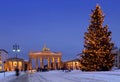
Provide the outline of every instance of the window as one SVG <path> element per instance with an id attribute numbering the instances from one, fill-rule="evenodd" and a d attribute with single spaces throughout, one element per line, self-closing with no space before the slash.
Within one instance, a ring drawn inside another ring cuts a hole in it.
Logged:
<path id="1" fill-rule="evenodd" d="M 2 70 L 2 66 L 0 66 L 0 70 Z"/>
<path id="2" fill-rule="evenodd" d="M 17 66 L 17 62 L 15 60 L 13 63 L 13 66 Z"/>
<path id="3" fill-rule="evenodd" d="M 0 64 L 1 66 L 2 62 L 0 59 Z"/>
<path id="4" fill-rule="evenodd" d="M 0 56 L 0 60 L 2 60 L 1 54 Z"/>

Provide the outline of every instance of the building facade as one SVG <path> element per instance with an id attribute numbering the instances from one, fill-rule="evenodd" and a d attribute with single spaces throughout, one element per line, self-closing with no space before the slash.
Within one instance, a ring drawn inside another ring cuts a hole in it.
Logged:
<path id="1" fill-rule="evenodd" d="M 0 49 L 0 71 L 4 71 L 4 65 L 6 61 L 6 60 L 8 57 L 8 52 L 6 50 L 2 49 Z"/>
<path id="2" fill-rule="evenodd" d="M 15 57 L 11 58 L 8 58 L 6 61 L 4 70 L 5 69 L 7 71 L 13 71 L 17 68 L 22 71 L 23 69 L 24 71 L 24 63 L 25 65 L 24 59 Z"/>
<path id="3" fill-rule="evenodd" d="M 120 68 L 120 49 L 116 47 L 112 50 L 112 54 L 113 54 L 115 58 L 114 67 Z"/>
<path id="4" fill-rule="evenodd" d="M 80 65 L 81 67 L 80 60 L 78 59 L 75 59 L 71 60 L 64 62 L 65 68 L 69 70 L 80 70 Z"/>

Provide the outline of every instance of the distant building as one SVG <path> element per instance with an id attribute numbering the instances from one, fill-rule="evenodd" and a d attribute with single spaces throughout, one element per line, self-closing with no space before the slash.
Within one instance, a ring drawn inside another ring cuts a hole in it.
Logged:
<path id="1" fill-rule="evenodd" d="M 5 66 L 5 70 L 8 71 L 13 71 L 17 68 L 20 70 L 24 70 L 24 62 L 25 64 L 24 59 L 15 57 L 12 58 L 8 58 L 6 61 Z"/>
<path id="2" fill-rule="evenodd" d="M 65 62 L 63 62 L 64 66 L 62 67 L 66 66 L 64 67 L 70 70 L 79 70 L 81 66 L 80 61 L 80 57 L 81 53 L 77 55 L 76 58 L 75 58 L 71 60 L 69 60 Z"/>
<path id="3" fill-rule="evenodd" d="M 112 53 L 115 57 L 114 67 L 120 68 L 120 49 L 116 47 L 114 49 L 113 47 Z"/>
<path id="4" fill-rule="evenodd" d="M 64 67 L 70 70 L 79 70 L 80 68 L 80 60 L 78 59 L 72 59 L 74 60 L 70 60 L 65 62 L 64 63 L 66 67 Z"/>
<path id="5" fill-rule="evenodd" d="M 2 49 L 0 49 L 0 71 L 4 71 L 4 62 L 5 64 L 7 57 L 8 59 L 8 52 L 6 50 Z"/>

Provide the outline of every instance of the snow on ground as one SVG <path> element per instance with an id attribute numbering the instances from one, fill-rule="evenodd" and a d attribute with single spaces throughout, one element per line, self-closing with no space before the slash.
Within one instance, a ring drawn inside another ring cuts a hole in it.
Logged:
<path id="1" fill-rule="evenodd" d="M 105 71 L 99 72 L 83 72 L 79 70 L 75 70 L 70 72 L 66 72 L 60 71 L 54 70 L 56 71 L 42 72 L 31 73 L 21 74 L 20 78 L 19 76 L 18 79 L 15 79 L 15 75 L 14 74 L 16 73 L 12 73 L 8 72 L 6 75 L 6 78 L 3 78 L 4 74 L 1 74 L 0 72 L 0 80 L 1 78 L 0 82 L 4 82 L 2 81 L 7 82 L 120 82 L 120 70 L 110 71 L 103 72 Z M 7 81 L 4 81 L 5 80 Z"/>
<path id="2" fill-rule="evenodd" d="M 69 72 L 55 71 L 50 71 L 48 72 L 43 72 L 32 74 L 29 76 L 32 78 L 29 78 L 29 82 L 120 82 L 120 71 L 116 71 L 102 72 L 88 72 L 74 71 Z"/>
<path id="3" fill-rule="evenodd" d="M 0 73 L 0 82 L 9 82 L 11 80 L 16 78 L 14 70 L 13 72 L 5 72 L 5 76 L 3 71 L 3 73 Z M 20 76 L 24 74 L 23 72 L 20 72 Z"/>
<path id="4" fill-rule="evenodd" d="M 14 72 L 5 72 L 5 77 L 6 77 L 16 74 Z M 4 78 L 4 72 L 3 72 L 1 73 L 0 74 L 0 79 Z"/>

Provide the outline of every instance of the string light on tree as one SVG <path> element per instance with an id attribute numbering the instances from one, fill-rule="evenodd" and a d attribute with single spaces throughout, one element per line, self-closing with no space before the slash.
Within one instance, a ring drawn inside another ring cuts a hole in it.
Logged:
<path id="1" fill-rule="evenodd" d="M 82 55 L 81 62 L 80 60 L 82 67 L 81 65 L 81 70 L 86 71 L 94 71 L 109 70 L 112 68 L 114 61 L 114 57 L 111 53 L 111 51 L 114 45 L 111 41 L 111 33 L 112 32 L 108 31 L 108 26 L 103 26 L 104 16 L 102 11 L 99 5 L 97 4 L 95 9 L 93 11 L 92 9 L 92 14 L 89 16 L 91 17 L 90 24 L 88 28 L 88 32 L 85 32 L 84 40 L 85 38 L 84 45 L 84 49 L 83 51 L 84 55 Z"/>

